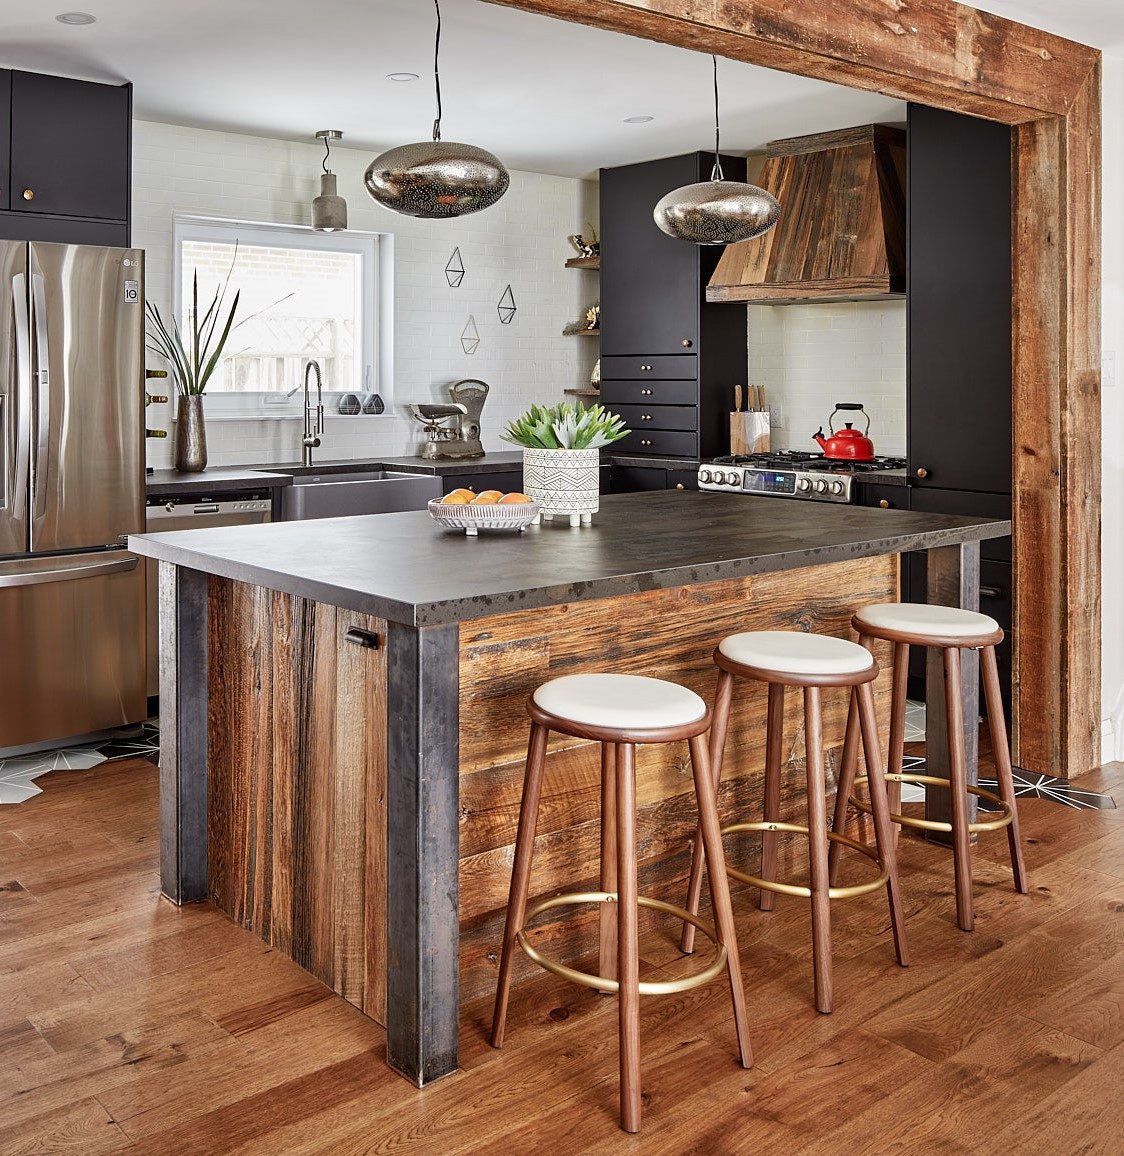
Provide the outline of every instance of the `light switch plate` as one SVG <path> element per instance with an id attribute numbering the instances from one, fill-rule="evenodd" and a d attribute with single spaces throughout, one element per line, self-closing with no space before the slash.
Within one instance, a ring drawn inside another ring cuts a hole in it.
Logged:
<path id="1" fill-rule="evenodd" d="M 1116 384 L 1116 352 L 1113 350 L 1104 350 L 1102 353 L 1102 388 L 1113 388 Z"/>

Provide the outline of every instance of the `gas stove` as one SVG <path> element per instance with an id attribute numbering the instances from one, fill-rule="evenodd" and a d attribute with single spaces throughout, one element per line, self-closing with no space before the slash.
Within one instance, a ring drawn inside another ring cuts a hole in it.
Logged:
<path id="1" fill-rule="evenodd" d="M 698 474 L 699 488 L 704 490 L 844 503 L 855 502 L 854 478 L 865 473 L 905 468 L 904 458 L 881 457 L 864 462 L 829 460 L 820 454 L 797 451 L 779 451 L 746 455 L 727 455 L 700 466 Z"/>

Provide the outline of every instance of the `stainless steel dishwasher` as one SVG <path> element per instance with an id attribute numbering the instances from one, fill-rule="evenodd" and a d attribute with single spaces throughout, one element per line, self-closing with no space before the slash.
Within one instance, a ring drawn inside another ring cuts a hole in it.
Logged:
<path id="1" fill-rule="evenodd" d="M 272 499 L 268 490 L 253 490 L 223 495 L 222 500 L 200 500 L 196 498 L 172 499 L 151 499 L 146 511 L 146 532 L 157 533 L 207 527 L 252 525 L 271 521 Z M 158 565 L 149 560 L 146 565 L 147 607 L 147 695 L 151 697 L 158 695 L 159 679 L 159 643 L 157 581 Z"/>

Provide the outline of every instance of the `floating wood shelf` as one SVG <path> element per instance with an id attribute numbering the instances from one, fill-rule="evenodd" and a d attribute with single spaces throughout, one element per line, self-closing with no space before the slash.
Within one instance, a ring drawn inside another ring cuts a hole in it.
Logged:
<path id="1" fill-rule="evenodd" d="M 582 388 L 578 389 L 565 389 L 563 394 L 581 397 L 600 397 L 601 393 L 599 389 L 593 388 Z"/>
<path id="2" fill-rule="evenodd" d="M 600 259 L 598 255 L 595 257 L 577 257 L 569 259 L 565 262 L 565 268 L 591 270 L 596 271 L 600 269 Z"/>
<path id="3" fill-rule="evenodd" d="M 565 336 L 600 336 L 600 328 L 596 329 L 581 329 L 566 331 L 562 334 Z"/>

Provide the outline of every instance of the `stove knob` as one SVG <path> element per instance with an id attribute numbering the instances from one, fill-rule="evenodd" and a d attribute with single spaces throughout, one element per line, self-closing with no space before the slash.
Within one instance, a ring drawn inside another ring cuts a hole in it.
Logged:
<path id="1" fill-rule="evenodd" d="M 828 483 L 824 480 L 820 479 L 815 484 L 815 492 L 818 494 L 826 494 L 828 491 Z"/>
<path id="2" fill-rule="evenodd" d="M 739 473 L 735 471 L 727 471 L 725 479 L 728 485 L 738 486 L 740 484 L 741 478 Z"/>
<path id="3" fill-rule="evenodd" d="M 706 468 L 702 468 L 699 472 L 699 481 L 702 483 L 710 483 L 712 480 L 712 474 L 710 470 Z"/>
<path id="4" fill-rule="evenodd" d="M 831 484 L 831 493 L 835 495 L 843 495 L 845 488 L 844 483 L 837 480 Z"/>
<path id="5" fill-rule="evenodd" d="M 810 491 L 812 487 L 810 479 L 803 477 L 799 477 L 796 482 L 796 490 L 800 493 L 806 493 Z"/>

